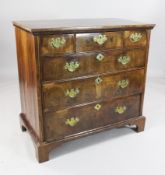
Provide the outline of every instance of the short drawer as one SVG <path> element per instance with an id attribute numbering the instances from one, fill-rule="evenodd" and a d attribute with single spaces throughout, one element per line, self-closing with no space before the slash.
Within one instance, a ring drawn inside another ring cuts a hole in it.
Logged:
<path id="1" fill-rule="evenodd" d="M 43 89 L 43 94 L 44 110 L 45 112 L 54 110 L 58 110 L 77 105 L 90 102 L 97 100 L 109 98 L 125 96 L 134 94 L 141 93 L 143 89 L 144 73 L 144 69 L 139 69 L 141 70 L 132 71 L 121 74 L 100 76 L 86 79 L 71 81 L 59 83 L 54 83 L 44 84 Z"/>
<path id="2" fill-rule="evenodd" d="M 146 31 L 125 31 L 124 34 L 124 46 L 127 48 L 144 47 L 145 47 L 147 43 L 147 35 Z"/>
<path id="3" fill-rule="evenodd" d="M 63 34 L 61 35 L 54 35 L 44 36 L 40 37 L 40 55 L 43 56 L 53 56 L 58 54 L 62 54 L 73 53 L 74 51 L 74 35 L 72 34 Z"/>
<path id="4" fill-rule="evenodd" d="M 128 70 L 132 68 L 137 68 L 144 67 L 145 63 L 145 58 L 146 54 L 145 49 L 133 49 L 135 50 L 119 51 L 110 51 L 102 52 L 104 51 L 87 53 L 80 54 L 76 54 L 68 56 L 60 56 L 53 58 L 43 58 L 42 61 L 42 80 L 45 81 L 58 80 L 63 79 L 67 79 L 85 76 L 90 75 L 94 75 L 97 73 L 115 73 L 119 71 L 126 70 Z"/>
<path id="5" fill-rule="evenodd" d="M 122 48 L 123 46 L 122 33 L 120 32 L 107 32 L 103 33 L 87 33 L 77 34 L 76 37 L 76 51 L 79 52 L 85 51 L 100 50 L 110 49 L 117 48 Z"/>
<path id="6" fill-rule="evenodd" d="M 98 103 L 94 103 L 80 107 L 76 107 L 59 111 L 52 113 L 46 113 L 45 115 L 44 122 L 45 140 L 49 142 L 49 141 L 63 139 L 68 137 L 69 136 L 83 132 L 93 129 L 101 127 L 128 119 L 134 117 L 138 117 L 140 114 L 140 96 L 132 96 L 124 99 L 117 99 L 113 101 L 106 101 Z"/>

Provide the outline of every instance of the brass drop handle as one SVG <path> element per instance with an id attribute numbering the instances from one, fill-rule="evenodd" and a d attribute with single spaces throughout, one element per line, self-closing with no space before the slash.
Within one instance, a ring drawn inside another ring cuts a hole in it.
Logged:
<path id="1" fill-rule="evenodd" d="M 121 114 L 122 114 L 126 111 L 127 107 L 125 106 L 117 106 L 115 110 L 116 113 Z"/>
<path id="2" fill-rule="evenodd" d="M 73 98 L 76 97 L 79 93 L 80 92 L 79 88 L 74 88 L 76 89 L 69 89 L 71 90 L 68 89 L 66 90 L 65 95 L 71 97 L 69 98 Z"/>
<path id="3" fill-rule="evenodd" d="M 95 110 L 99 111 L 101 108 L 102 107 L 101 104 L 96 104 L 94 107 Z"/>
<path id="4" fill-rule="evenodd" d="M 142 34 L 140 33 L 135 32 L 131 34 L 130 37 L 130 41 L 135 43 L 136 42 L 140 41 L 142 37 Z"/>
<path id="5" fill-rule="evenodd" d="M 64 65 L 64 69 L 70 71 L 68 72 L 73 72 L 77 70 L 75 69 L 78 69 L 80 65 L 81 64 L 77 61 L 73 61 L 69 62 L 66 62 L 65 67 Z"/>
<path id="6" fill-rule="evenodd" d="M 122 64 L 123 65 L 125 65 L 129 63 L 131 59 L 130 58 L 129 56 L 121 56 L 118 58 L 118 62 Z"/>
<path id="7" fill-rule="evenodd" d="M 72 127 L 76 125 L 80 120 L 78 117 L 74 117 L 67 119 L 65 122 L 65 124 L 71 126 Z"/>
<path id="8" fill-rule="evenodd" d="M 99 77 L 98 76 L 95 80 L 96 85 L 99 85 L 103 80 Z"/>
<path id="9" fill-rule="evenodd" d="M 49 42 L 50 46 L 54 48 L 58 48 L 57 49 L 64 46 L 66 42 L 66 39 L 63 37 L 57 37 L 55 38 L 51 38 Z"/>
<path id="10" fill-rule="evenodd" d="M 93 41 L 100 45 L 103 45 L 107 40 L 107 36 L 102 34 L 100 34 L 98 35 L 93 37 Z"/>
<path id="11" fill-rule="evenodd" d="M 118 80 L 117 86 L 123 88 L 123 89 L 127 87 L 129 84 L 129 80 L 128 79 L 124 79 L 119 81 Z"/>
<path id="12" fill-rule="evenodd" d="M 102 61 L 104 59 L 104 55 L 100 53 L 96 56 L 96 58 L 98 61 Z"/>

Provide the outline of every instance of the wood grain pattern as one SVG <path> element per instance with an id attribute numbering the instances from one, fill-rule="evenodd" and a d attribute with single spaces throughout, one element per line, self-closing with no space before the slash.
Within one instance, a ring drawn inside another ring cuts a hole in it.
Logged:
<path id="1" fill-rule="evenodd" d="M 70 19 L 50 20 L 43 20 L 23 21 L 17 21 L 13 22 L 14 25 L 26 31 L 31 32 L 35 34 L 56 33 L 63 33 L 82 32 L 99 31 L 103 31 L 123 30 L 142 29 L 151 29 L 156 25 L 152 24 L 149 24 L 137 22 L 129 20 L 110 18 L 100 19 L 96 18 L 98 19 Z"/>
<path id="2" fill-rule="evenodd" d="M 124 46 L 127 48 L 131 48 L 142 47 L 146 47 L 147 43 L 147 35 L 146 31 L 139 30 L 136 30 L 132 31 L 125 31 L 124 34 Z M 142 35 L 142 38 L 137 42 L 132 42 L 130 38 L 131 34 L 135 34 L 133 33 L 138 33 Z"/>
<path id="3" fill-rule="evenodd" d="M 122 48 L 123 46 L 122 33 L 120 32 L 106 32 L 104 33 L 94 33 L 78 34 L 76 36 L 76 50 L 77 52 L 88 51 L 95 50 L 93 51 L 101 50 L 117 48 Z M 108 38 L 107 39 L 104 44 L 99 45 L 97 42 L 94 42 L 93 38 L 98 36 L 100 35 L 104 35 Z"/>
<path id="4" fill-rule="evenodd" d="M 64 35 L 52 35 L 44 36 L 40 37 L 40 48 L 41 56 L 54 56 L 58 54 L 63 54 L 70 53 L 74 52 L 74 35 L 72 34 L 67 34 L 69 35 L 62 34 Z M 51 39 L 55 39 L 57 38 L 64 38 L 65 40 L 65 42 L 63 46 L 58 48 L 52 47 L 50 44 Z"/>
<path id="5" fill-rule="evenodd" d="M 87 103 L 101 99 L 105 99 L 107 98 L 109 99 L 114 97 L 118 97 L 126 95 L 131 95 L 139 93 L 143 92 L 142 91 L 144 75 L 144 71 L 142 68 L 142 70 L 127 72 L 124 74 L 119 74 L 111 76 L 107 75 L 108 76 L 101 76 L 99 77 L 103 80 L 100 85 L 96 85 L 95 80 L 97 77 L 93 78 L 80 80 L 64 82 L 65 83 L 57 83 L 45 84 L 43 88 L 43 96 L 44 110 L 45 112 L 53 110 L 59 110 L 68 107 L 80 104 Z M 75 98 L 71 98 L 64 93 L 68 90 L 66 89 L 72 89 L 73 88 L 78 88 L 80 92 L 79 93 Z M 122 88 L 118 86 L 118 82 L 121 80 L 128 80 L 129 84 L 126 88 Z"/>
<path id="6" fill-rule="evenodd" d="M 134 96 L 126 98 L 122 99 L 118 99 L 113 101 L 109 101 L 98 103 L 102 106 L 100 110 L 98 111 L 94 108 L 97 103 L 95 103 L 81 107 L 76 108 L 72 108 L 68 110 L 61 110 L 54 113 L 47 113 L 44 118 L 45 122 L 45 140 L 49 142 L 49 141 L 62 139 L 73 134 L 78 133 L 92 129 L 110 124 L 131 118 L 131 117 L 135 117 L 139 116 L 140 106 L 140 96 Z M 66 120 L 71 118 L 72 117 L 77 117 L 79 118 L 79 122 L 74 126 L 69 126 L 65 124 Z M 126 111 L 122 114 L 120 114 L 115 111 L 117 106 L 126 106 Z"/>
<path id="7" fill-rule="evenodd" d="M 27 119 L 30 123 L 31 127 L 34 129 L 35 133 L 39 140 L 42 140 L 43 136 L 42 127 L 41 125 L 42 121 L 42 116 L 40 102 L 41 94 L 40 90 L 39 75 L 39 65 L 37 61 L 37 55 L 35 45 L 35 39 L 33 35 L 17 28 L 16 29 L 16 34 L 17 54 L 18 61 L 19 81 L 20 85 L 21 105 L 21 112 L 25 115 Z"/>
<path id="8" fill-rule="evenodd" d="M 94 52 L 78 54 L 69 55 L 65 56 L 57 56 L 52 58 L 45 57 L 41 59 L 42 63 L 42 80 L 45 81 L 59 80 L 66 79 L 75 78 L 85 76 L 98 74 L 103 73 L 114 73 L 125 70 L 129 70 L 133 68 L 140 68 L 144 67 L 145 63 L 145 49 L 134 49 L 132 50 L 118 50 Z M 66 63 L 70 63 L 71 62 L 77 62 L 80 64 L 79 68 L 74 71 L 75 72 L 70 72 L 67 70 L 65 70 L 65 67 Z M 118 61 L 121 56 L 127 56 L 131 59 L 128 63 L 123 65 L 122 63 Z M 97 60 L 96 57 L 101 53 L 104 57 L 102 61 Z"/>
<path id="9" fill-rule="evenodd" d="M 36 21 L 13 22 L 16 28 L 16 38 L 19 76 L 21 100 L 21 110 L 20 119 L 21 129 L 29 132 L 33 139 L 36 150 L 36 155 L 39 162 L 43 162 L 48 160 L 50 151 L 65 142 L 116 127 L 122 127 L 126 126 L 140 132 L 144 130 L 145 122 L 145 118 L 142 114 L 149 48 L 150 32 L 154 25 L 152 24 L 145 24 L 135 23 L 131 21 L 112 19 L 100 19 L 80 20 L 75 20 Z M 76 62 L 80 65 L 74 71 L 66 69 L 65 63 Z M 92 38 L 101 34 L 107 37 L 104 43 L 99 44 Z M 129 58 L 127 63 L 122 64 L 119 58 L 125 56 Z M 52 38 L 58 41 L 52 48 Z M 99 53 L 104 57 L 100 60 L 96 59 Z M 77 94 L 73 96 L 73 92 L 68 95 L 73 88 Z M 135 34 L 135 41 L 129 38 Z M 97 84 L 95 83 L 98 78 L 102 80 Z M 138 34 L 140 39 L 136 40 Z M 58 42 L 62 43 L 59 47 Z"/>

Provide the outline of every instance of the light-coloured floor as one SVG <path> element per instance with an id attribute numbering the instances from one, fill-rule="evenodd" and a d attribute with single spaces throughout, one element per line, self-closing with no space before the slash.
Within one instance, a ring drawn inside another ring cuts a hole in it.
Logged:
<path id="1" fill-rule="evenodd" d="M 0 82 L 0 175 L 47 175 L 89 175 L 93 174 L 98 175 L 165 175 L 165 96 L 165 78 L 152 78 L 148 79 L 147 84 L 144 109 L 144 114 L 147 118 L 146 128 L 144 132 L 138 134 L 129 129 L 116 129 L 67 143 L 55 150 L 50 155 L 50 161 L 42 164 L 38 164 L 35 158 L 34 148 L 30 136 L 26 133 L 22 133 L 19 127 L 18 115 L 20 111 L 19 92 L 17 80 L 9 77 L 0 77 L 1 81 Z"/>

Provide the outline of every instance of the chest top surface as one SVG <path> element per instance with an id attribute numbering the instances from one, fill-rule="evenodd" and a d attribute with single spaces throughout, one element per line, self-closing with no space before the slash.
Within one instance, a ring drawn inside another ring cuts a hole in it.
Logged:
<path id="1" fill-rule="evenodd" d="M 56 32 L 63 32 L 68 31 L 73 32 L 82 31 L 95 30 L 93 29 L 98 30 L 102 29 L 103 30 L 110 29 L 114 30 L 116 29 L 120 30 L 125 29 L 130 29 L 141 28 L 152 29 L 154 26 L 154 24 L 149 24 L 137 22 L 129 20 L 120 19 L 110 18 L 107 18 L 103 19 L 71 19 L 51 20 L 41 20 L 27 21 L 15 21 L 13 22 L 14 26 L 18 27 L 29 32 L 36 33 L 53 31 Z"/>

